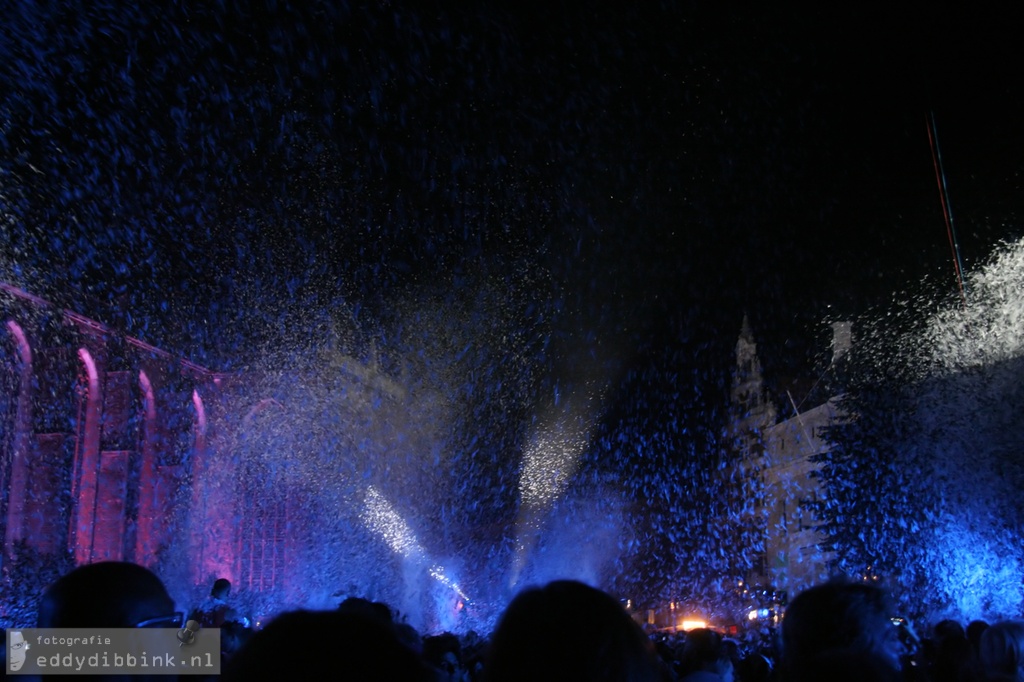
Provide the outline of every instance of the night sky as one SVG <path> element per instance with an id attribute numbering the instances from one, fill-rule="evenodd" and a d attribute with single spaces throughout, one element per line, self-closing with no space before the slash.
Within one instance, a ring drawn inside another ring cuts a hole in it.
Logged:
<path id="1" fill-rule="evenodd" d="M 825 350 L 821 321 L 860 314 L 928 280 L 935 296 L 951 295 L 957 286 L 926 130 L 927 115 L 934 113 L 963 260 L 968 268 L 983 261 L 998 241 L 1020 236 L 1023 87 L 1014 70 L 1022 51 L 1011 17 L 996 11 L 862 5 L 846 10 L 801 3 L 731 10 L 712 3 L 481 3 L 439 3 L 428 9 L 405 9 L 398 3 L 166 3 L 145 6 L 7 2 L 0 36 L 0 192 L 4 213 L 3 278 L 215 368 L 243 367 L 280 328 L 322 324 L 314 311 L 343 308 L 371 333 L 396 315 L 394 300 L 508 280 L 535 292 L 539 311 L 527 310 L 551 329 L 555 372 L 576 362 L 575 355 L 630 357 L 675 344 L 685 364 L 710 345 L 713 359 L 726 363 L 744 312 L 750 313 L 769 373 L 800 374 Z"/>

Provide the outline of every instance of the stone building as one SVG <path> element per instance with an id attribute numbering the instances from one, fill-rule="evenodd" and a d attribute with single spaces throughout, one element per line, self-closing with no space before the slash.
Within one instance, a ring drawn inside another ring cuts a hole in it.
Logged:
<path id="1" fill-rule="evenodd" d="M 215 402 L 225 376 L 110 329 L 73 311 L 61 309 L 12 285 L 0 284 L 0 309 L 3 337 L 0 353 L 0 435 L 0 523 L 4 561 L 11 559 L 19 546 L 41 554 L 68 555 L 76 565 L 106 560 L 128 560 L 152 567 L 170 540 L 169 532 L 180 515 L 179 504 L 191 471 L 202 467 L 211 433 L 210 402 Z M 202 568 L 215 573 L 226 568 L 211 560 Z"/>
<path id="2" fill-rule="evenodd" d="M 763 473 L 766 431 L 776 423 L 777 413 L 775 407 L 766 395 L 757 347 L 748 319 L 745 314 L 735 349 L 736 365 L 733 372 L 730 399 L 728 442 L 728 462 L 721 472 L 728 477 L 723 493 L 730 498 L 725 505 L 730 517 L 723 525 L 734 529 L 735 545 L 744 549 L 735 555 L 744 559 L 735 572 L 748 585 L 766 584 L 766 559 L 764 539 L 766 532 L 766 510 L 764 506 L 764 477 Z"/>
<path id="3" fill-rule="evenodd" d="M 174 594 L 185 600 L 206 592 L 215 577 L 227 577 L 239 590 L 254 594 L 273 590 L 279 603 L 300 602 L 308 585 L 295 559 L 322 545 L 310 516 L 309 492 L 287 482 L 297 430 L 291 422 L 293 408 L 259 392 L 266 389 L 259 376 L 221 373 L 191 362 L 8 284 L 0 283 L 0 569 L 7 577 L 25 556 L 58 569 L 106 560 L 131 561 L 157 570 Z M 343 389 L 354 423 L 368 423 L 368 415 L 401 403 L 402 389 L 374 365 L 333 350 L 324 365 Z M 276 471 L 265 470 L 266 450 L 274 448 Z M 6 606 L 0 598 L 0 623 Z"/>
<path id="4" fill-rule="evenodd" d="M 843 417 L 836 395 L 818 401 L 806 409 L 799 409 L 795 401 L 791 404 L 793 416 L 779 421 L 777 408 L 767 397 L 755 340 L 748 319 L 744 317 L 736 349 L 736 360 L 731 395 L 731 433 L 734 451 L 746 480 L 743 490 L 747 497 L 747 524 L 760 533 L 754 570 L 747 577 L 747 582 L 791 595 L 828 576 L 831 557 L 819 545 L 825 540 L 818 528 L 821 523 L 812 508 L 823 491 L 815 475 L 818 465 L 813 458 L 828 451 L 827 430 Z M 851 346 L 851 328 L 848 322 L 833 323 L 832 360 L 825 373 L 833 372 Z"/>

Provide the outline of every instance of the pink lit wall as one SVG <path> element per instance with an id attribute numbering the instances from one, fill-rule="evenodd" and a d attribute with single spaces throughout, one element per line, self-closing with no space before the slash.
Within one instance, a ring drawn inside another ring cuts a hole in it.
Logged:
<path id="1" fill-rule="evenodd" d="M 24 331 L 15 321 L 8 321 L 6 327 L 15 340 L 19 365 L 19 378 L 15 412 L 13 437 L 11 443 L 9 478 L 7 482 L 8 492 L 8 506 L 4 537 L 4 546 L 10 550 L 14 543 L 25 538 L 24 516 L 26 512 L 29 452 L 32 399 L 32 351 Z"/>
<path id="2" fill-rule="evenodd" d="M 83 419 L 75 453 L 72 483 L 72 497 L 74 501 L 72 535 L 72 546 L 76 563 L 81 564 L 91 563 L 94 559 L 93 547 L 96 529 L 97 492 L 100 469 L 100 426 L 102 398 L 99 370 L 91 353 L 82 347 L 78 352 L 84 366 L 86 386 L 80 410 Z"/>
<path id="3" fill-rule="evenodd" d="M 43 553 L 70 554 L 77 565 L 105 560 L 130 560 L 159 570 L 162 550 L 197 554 L 198 560 L 185 559 L 190 575 L 173 577 L 202 585 L 212 576 L 238 580 L 237 529 L 233 496 L 222 496 L 220 488 L 195 483 L 215 473 L 231 479 L 209 437 L 213 429 L 207 395 L 217 396 L 222 376 L 135 339 L 120 336 L 93 320 L 55 307 L 12 286 L 0 283 L 0 320 L 15 353 L 6 355 L 12 380 L 3 429 L 11 428 L 10 438 L 0 439 L 0 488 L 6 495 L 0 538 L 5 555 L 10 556 L 21 541 Z M 40 317 L 50 320 L 45 326 L 35 326 Z M 182 535 L 198 531 L 194 539 Z"/>
<path id="4" fill-rule="evenodd" d="M 142 415 L 141 462 L 139 480 L 138 513 L 136 527 L 135 561 L 147 567 L 154 567 L 156 560 L 158 519 L 156 514 L 155 495 L 157 419 L 156 400 L 152 383 L 145 371 L 139 371 L 139 387 L 142 397 Z"/>

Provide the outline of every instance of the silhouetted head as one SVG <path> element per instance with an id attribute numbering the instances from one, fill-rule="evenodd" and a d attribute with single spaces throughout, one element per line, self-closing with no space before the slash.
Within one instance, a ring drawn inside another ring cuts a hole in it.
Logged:
<path id="1" fill-rule="evenodd" d="M 683 650 L 683 657 L 701 665 L 715 662 L 724 653 L 722 647 L 723 638 L 719 633 L 707 628 L 696 628 L 686 633 Z"/>
<path id="2" fill-rule="evenodd" d="M 843 660 L 847 662 L 862 657 L 869 669 L 883 663 L 896 671 L 900 669 L 898 636 L 891 620 L 891 609 L 886 592 L 877 586 L 837 580 L 812 587 L 799 594 L 788 607 L 782 626 L 782 661 L 788 673 L 795 676 L 808 671 L 824 656 L 833 662 Z"/>
<path id="3" fill-rule="evenodd" d="M 1013 620 L 995 623 L 984 630 L 980 637 L 979 658 L 985 673 L 992 679 L 1010 682 L 1024 682 L 1024 620 Z"/>
<path id="4" fill-rule="evenodd" d="M 338 605 L 338 610 L 343 613 L 351 613 L 361 615 L 376 620 L 382 624 L 389 626 L 393 626 L 394 622 L 391 608 L 385 603 L 372 601 L 367 599 L 356 597 L 348 597 Z"/>
<path id="5" fill-rule="evenodd" d="M 975 620 L 970 622 L 966 628 L 966 636 L 971 645 L 973 654 L 977 656 L 980 645 L 980 638 L 984 631 L 989 627 L 989 623 L 983 620 Z"/>
<path id="6" fill-rule="evenodd" d="M 440 667 L 445 658 L 446 653 L 454 656 L 455 660 L 461 663 L 462 659 L 462 652 L 461 645 L 457 636 L 448 632 L 437 635 L 429 636 L 423 639 L 422 650 L 422 656 L 428 663 L 436 667 Z"/>
<path id="7" fill-rule="evenodd" d="M 228 598 L 232 586 L 230 581 L 224 578 L 220 578 L 215 581 L 211 590 L 211 596 L 218 599 L 225 600 Z"/>
<path id="8" fill-rule="evenodd" d="M 135 564 L 124 562 L 102 562 L 78 567 L 56 581 L 44 592 L 39 609 L 37 626 L 48 628 L 93 628 L 97 627 L 128 628 L 153 619 L 168 618 L 167 627 L 181 627 L 170 620 L 174 613 L 174 603 L 160 579 L 148 569 Z"/>
<path id="9" fill-rule="evenodd" d="M 540 682 L 547 680 L 634 681 L 659 680 L 660 670 L 651 644 L 638 626 L 615 599 L 603 592 L 576 581 L 555 581 L 543 587 L 527 589 L 515 597 L 504 612 L 494 633 L 483 677 L 489 682 L 532 680 Z"/>
<path id="10" fill-rule="evenodd" d="M 771 661 L 762 654 L 753 653 L 745 657 L 741 658 L 736 672 L 737 678 L 746 682 L 767 682 L 772 676 L 773 665 Z"/>
<path id="11" fill-rule="evenodd" d="M 414 652 L 400 642 L 393 628 L 363 614 L 336 611 L 293 611 L 277 617 L 248 641 L 227 664 L 222 677 L 226 682 L 246 680 L 305 680 L 319 679 L 433 681 L 433 675 Z"/>
<path id="12" fill-rule="evenodd" d="M 966 638 L 966 633 L 964 628 L 958 621 L 951 619 L 945 619 L 936 624 L 933 630 L 936 643 L 941 646 L 944 641 L 952 639 L 960 640 Z"/>
<path id="13" fill-rule="evenodd" d="M 699 671 L 714 673 L 719 679 L 731 682 L 734 676 L 733 663 L 726 649 L 723 637 L 716 631 L 706 628 L 697 628 L 687 632 L 683 645 L 678 667 L 678 671 L 681 676 L 686 676 Z"/>
<path id="14" fill-rule="evenodd" d="M 725 647 L 723 637 L 716 631 L 706 628 L 697 628 L 687 632 L 680 661 L 680 672 L 684 675 L 699 671 L 715 672 L 723 680 L 727 675 L 732 676 L 732 662 Z"/>

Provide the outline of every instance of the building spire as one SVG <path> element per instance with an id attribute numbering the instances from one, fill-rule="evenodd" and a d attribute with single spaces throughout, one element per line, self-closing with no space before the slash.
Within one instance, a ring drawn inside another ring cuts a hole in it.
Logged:
<path id="1" fill-rule="evenodd" d="M 775 423 L 776 411 L 774 407 L 765 395 L 763 377 L 755 339 L 751 327 L 748 314 L 744 313 L 739 336 L 735 348 L 736 364 L 733 371 L 730 399 L 732 420 L 734 431 L 741 433 L 757 432 Z"/>

